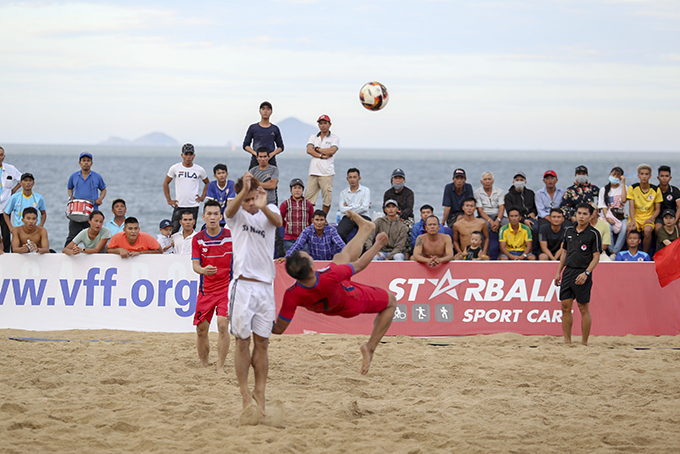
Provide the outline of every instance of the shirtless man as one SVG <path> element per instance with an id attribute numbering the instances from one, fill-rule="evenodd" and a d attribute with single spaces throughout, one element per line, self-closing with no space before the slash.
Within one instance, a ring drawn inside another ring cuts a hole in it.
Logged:
<path id="1" fill-rule="evenodd" d="M 442 263 L 445 263 L 453 260 L 454 256 L 452 241 L 450 236 L 445 234 L 439 233 L 439 219 L 433 215 L 426 219 L 425 228 L 427 232 L 417 238 L 413 253 L 411 260 L 427 264 L 431 267 L 435 267 Z"/>
<path id="2" fill-rule="evenodd" d="M 464 217 L 454 224 L 453 229 L 453 235 L 454 246 L 456 253 L 461 254 L 470 244 L 470 238 L 473 232 L 479 231 L 483 232 L 482 255 L 486 256 L 488 252 L 488 227 L 486 222 L 482 219 L 474 216 L 476 208 L 476 199 L 473 197 L 467 197 L 463 203 L 463 207 Z"/>
<path id="3" fill-rule="evenodd" d="M 367 374 L 375 350 L 380 341 L 390 327 L 396 306 L 396 295 L 384 289 L 349 281 L 350 277 L 366 268 L 378 253 L 389 241 L 387 234 L 382 232 L 377 235 L 374 243 L 367 252 L 361 255 L 364 243 L 375 229 L 375 225 L 349 209 L 346 214 L 358 227 L 357 235 L 343 248 L 341 253 L 336 254 L 331 265 L 319 271 L 315 269 L 314 261 L 307 252 L 297 251 L 286 260 L 286 269 L 289 275 L 297 280 L 295 284 L 286 290 L 280 312 L 273 329 L 273 334 L 282 334 L 288 326 L 298 306 L 328 315 L 349 318 L 365 313 L 377 313 L 372 333 L 368 341 L 360 347 L 362 358 L 361 374 Z"/>
<path id="4" fill-rule="evenodd" d="M 46 229 L 37 225 L 38 215 L 36 208 L 28 207 L 24 209 L 22 216 L 23 225 L 14 227 L 12 242 L 12 251 L 16 253 L 49 253 L 49 243 L 47 231 Z"/>

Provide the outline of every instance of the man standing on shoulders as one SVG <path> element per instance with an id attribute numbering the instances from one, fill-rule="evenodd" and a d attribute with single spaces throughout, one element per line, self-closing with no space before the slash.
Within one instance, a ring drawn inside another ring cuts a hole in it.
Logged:
<path id="1" fill-rule="evenodd" d="M 275 267 L 272 257 L 274 252 L 275 232 L 283 223 L 277 206 L 268 202 L 266 192 L 250 172 L 246 172 L 242 178 L 237 181 L 235 188 L 237 195 L 227 207 L 227 226 L 232 233 L 233 243 L 233 279 L 230 285 L 230 332 L 236 339 L 235 362 L 236 373 L 242 397 L 243 409 L 240 420 L 242 424 L 257 424 L 261 417 L 265 415 L 265 391 L 268 372 L 268 344 L 276 316 L 274 289 Z M 250 391 L 248 385 L 248 375 L 251 364 L 254 370 L 254 390 Z M 251 336 L 254 344 L 252 354 L 250 350 Z"/>
<path id="2" fill-rule="evenodd" d="M 262 147 L 266 148 L 269 154 L 269 164 L 273 166 L 277 166 L 277 164 L 275 156 L 283 152 L 284 146 L 279 128 L 270 122 L 270 117 L 273 111 L 271 103 L 267 101 L 261 103 L 259 111 L 262 119 L 257 123 L 250 125 L 246 133 L 243 144 L 243 149 L 251 155 L 249 169 L 258 165 L 256 150 Z"/>
<path id="3" fill-rule="evenodd" d="M 306 148 L 307 152 L 312 158 L 310 163 L 307 189 L 305 193 L 305 198 L 315 205 L 320 191 L 322 198 L 323 210 L 328 215 L 332 201 L 333 182 L 335 173 L 334 164 L 334 158 L 339 146 L 339 138 L 330 132 L 331 121 L 329 115 L 321 115 L 317 121 L 320 132 L 311 136 Z"/>
<path id="4" fill-rule="evenodd" d="M 680 190 L 676 187 L 669 184 L 672 178 L 671 173 L 671 168 L 666 165 L 661 165 L 658 170 L 658 178 L 659 184 L 658 188 L 661 193 L 662 199 L 660 210 L 661 215 L 656 218 L 655 225 L 655 231 L 658 231 L 664 225 L 663 214 L 670 210 L 674 213 L 675 221 L 673 223 L 677 225 L 680 218 Z"/>
<path id="5" fill-rule="evenodd" d="M 38 212 L 38 223 L 39 227 L 44 227 L 47 215 L 45 203 L 42 196 L 32 191 L 34 184 L 34 176 L 30 173 L 24 173 L 21 177 L 21 181 L 22 191 L 12 195 L 5 209 L 3 216 L 5 221 L 10 227 L 11 234 L 15 226 L 23 225 L 22 214 L 25 208 L 30 207 L 36 208 Z"/>
<path id="6" fill-rule="evenodd" d="M 473 232 L 482 232 L 483 236 L 483 240 L 482 255 L 488 256 L 489 234 L 487 224 L 483 219 L 474 216 L 476 208 L 476 201 L 473 196 L 464 200 L 463 205 L 464 217 L 454 224 L 453 229 L 453 241 L 455 253 L 462 254 L 470 244 Z"/>
<path id="7" fill-rule="evenodd" d="M 227 179 L 228 175 L 228 167 L 224 164 L 220 163 L 215 165 L 213 170 L 215 179 L 208 184 L 206 195 L 206 200 L 214 200 L 218 202 L 221 208 L 222 218 L 220 222 L 223 227 L 227 221 L 224 215 L 228 201 L 234 198 L 236 194 L 234 188 L 234 181 Z"/>
<path id="8" fill-rule="evenodd" d="M 198 355 L 202 367 L 209 367 L 209 353 L 210 347 L 208 335 L 210 324 L 214 314 L 217 314 L 218 340 L 217 345 L 218 351 L 217 372 L 225 373 L 224 366 L 230 342 L 228 330 L 229 316 L 228 311 L 229 307 L 228 290 L 230 278 L 232 257 L 232 240 L 231 233 L 228 229 L 221 227 L 222 209 L 218 201 L 208 200 L 204 205 L 203 219 L 207 228 L 192 236 L 192 262 L 193 270 L 200 275 L 200 284 L 193 324 L 196 326 Z"/>
<path id="9" fill-rule="evenodd" d="M 426 219 L 425 226 L 427 232 L 417 238 L 411 260 L 426 264 L 431 267 L 435 267 L 443 263 L 446 263 L 454 259 L 454 252 L 451 238 L 448 234 L 439 233 L 439 219 L 433 215 Z"/>
<path id="10" fill-rule="evenodd" d="M 375 221 L 375 229 L 370 233 L 365 242 L 364 249 L 369 250 L 372 246 L 377 235 L 384 231 L 388 238 L 387 244 L 383 245 L 373 259 L 378 261 L 387 260 L 402 261 L 406 259 L 407 243 L 409 233 L 409 229 L 399 217 L 399 206 L 396 200 L 387 200 L 384 205 L 384 209 L 386 216 L 379 218 Z"/>
<path id="11" fill-rule="evenodd" d="M 504 216 L 505 210 L 505 192 L 494 185 L 494 175 L 489 171 L 484 171 L 481 176 L 481 187 L 474 191 L 474 196 L 478 213 L 480 218 L 486 221 L 488 227 L 491 232 L 497 233 L 502 225 L 508 223 Z M 488 247 L 488 241 L 486 241 L 484 246 Z"/>
<path id="12" fill-rule="evenodd" d="M 74 199 L 87 200 L 93 203 L 93 211 L 98 210 L 107 192 L 105 183 L 101 175 L 91 170 L 93 162 L 92 154 L 86 152 L 80 153 L 79 164 L 82 170 L 72 174 L 68 180 L 67 189 L 69 200 Z M 64 247 L 68 245 L 75 236 L 83 230 L 89 228 L 89 222 L 78 222 L 69 220 L 69 232 Z"/>
<path id="13" fill-rule="evenodd" d="M 299 237 L 289 249 L 286 254 L 286 258 L 278 258 L 277 262 L 281 263 L 297 251 L 307 251 L 314 260 L 330 260 L 345 247 L 345 243 L 338 234 L 336 228 L 330 225 L 326 221 L 326 213 L 322 210 L 316 210 L 313 214 L 313 223 L 302 231 Z"/>
<path id="14" fill-rule="evenodd" d="M 26 207 L 23 212 L 23 224 L 14 228 L 12 239 L 12 251 L 15 253 L 38 253 L 42 254 L 50 252 L 48 236 L 46 229 L 37 225 L 38 214 L 36 209 L 32 207 Z"/>
<path id="15" fill-rule="evenodd" d="M 194 230 L 194 226 L 196 222 L 192 212 L 188 211 L 184 211 L 181 215 L 180 223 L 182 228 L 182 230 L 172 235 L 173 254 L 178 255 L 192 255 L 192 243 L 193 237 L 196 233 Z"/>
<path id="16" fill-rule="evenodd" d="M 314 215 L 314 208 L 312 203 L 303 197 L 304 185 L 301 179 L 295 178 L 290 183 L 290 187 L 291 197 L 283 202 L 280 206 L 280 212 L 283 220 L 284 234 L 284 252 L 288 252 L 305 229 L 312 224 Z M 326 217 L 324 215 L 324 225 Z"/>
<path id="17" fill-rule="evenodd" d="M 565 191 L 563 189 L 556 186 L 558 179 L 556 172 L 553 170 L 547 170 L 543 176 L 544 187 L 537 191 L 535 200 L 538 216 L 539 225 L 541 226 L 549 224 L 551 219 L 551 209 L 560 207 Z"/>
<path id="18" fill-rule="evenodd" d="M 4 212 L 7 204 L 11 196 L 21 189 L 20 183 L 21 172 L 11 165 L 4 162 L 5 156 L 5 150 L 0 146 L 0 212 Z M 0 216 L 0 235 L 2 239 L 2 250 L 9 253 L 11 249 L 10 224 L 6 222 L 4 216 Z"/>
<path id="19" fill-rule="evenodd" d="M 183 161 L 171 166 L 163 182 L 163 189 L 168 205 L 173 207 L 172 221 L 173 225 L 172 233 L 176 233 L 180 228 L 179 220 L 183 211 L 188 210 L 194 214 L 194 218 L 198 218 L 199 204 L 205 199 L 209 182 L 206 171 L 200 166 L 193 163 L 195 156 L 194 146 L 189 143 L 183 144 L 181 155 Z M 171 199 L 169 184 L 175 179 L 175 195 L 176 199 Z M 199 193 L 200 181 L 204 181 L 204 186 L 201 196 Z"/>
<path id="20" fill-rule="evenodd" d="M 474 197 L 474 193 L 471 185 L 466 182 L 466 174 L 464 169 L 459 168 L 454 170 L 453 175 L 453 182 L 446 185 L 444 191 L 442 204 L 444 208 L 444 212 L 442 221 L 442 225 L 448 225 L 450 228 L 463 214 L 462 204 L 464 200 L 469 197 Z"/>
<path id="21" fill-rule="evenodd" d="M 554 283 L 560 287 L 560 297 L 562 308 L 562 325 L 565 345 L 571 343 L 571 333 L 573 321 L 572 307 L 574 300 L 576 300 L 581 314 L 582 344 L 587 345 L 592 322 L 589 307 L 592 284 L 592 273 L 599 261 L 599 257 L 602 250 L 600 233 L 590 225 L 590 219 L 595 209 L 588 202 L 577 205 L 575 215 L 577 225 L 567 227 L 562 247 L 565 251 L 561 256 L 559 268 Z"/>
<path id="22" fill-rule="evenodd" d="M 589 182 L 588 175 L 588 170 L 586 166 L 582 165 L 575 168 L 575 183 L 566 190 L 560 206 L 563 210 L 566 219 L 572 222 L 576 222 L 575 216 L 576 206 L 582 203 L 592 203 L 599 194 L 599 187 Z"/>
<path id="23" fill-rule="evenodd" d="M 162 254 L 163 252 L 161 247 L 157 240 L 149 234 L 140 231 L 139 222 L 135 217 L 128 217 L 125 221 L 124 232 L 113 235 L 110 240 L 107 246 L 107 253 L 117 254 L 124 258 L 133 257 L 142 254 Z"/>
<path id="24" fill-rule="evenodd" d="M 109 231 L 112 236 L 118 233 L 123 232 L 124 228 L 124 224 L 126 217 L 126 204 L 125 200 L 118 198 L 120 199 L 115 199 L 112 203 L 112 211 L 114 218 L 108 222 L 105 226 Z"/>
<path id="25" fill-rule="evenodd" d="M 343 190 L 340 194 L 339 210 L 343 216 L 337 227 L 338 233 L 346 244 L 348 236 L 357 225 L 347 214 L 348 211 L 352 211 L 365 219 L 370 221 L 369 213 L 370 201 L 370 189 L 364 186 L 359 184 L 361 178 L 359 169 L 355 168 L 350 168 L 347 172 L 347 180 L 349 184 L 349 188 Z"/>
<path id="26" fill-rule="evenodd" d="M 391 179 L 391 188 L 384 193 L 383 200 L 383 204 L 385 207 L 388 200 L 393 200 L 397 202 L 399 208 L 398 217 L 404 224 L 410 230 L 414 224 L 414 216 L 413 212 L 414 200 L 414 194 L 412 190 L 405 186 L 405 174 L 403 170 L 398 168 L 392 172 Z"/>

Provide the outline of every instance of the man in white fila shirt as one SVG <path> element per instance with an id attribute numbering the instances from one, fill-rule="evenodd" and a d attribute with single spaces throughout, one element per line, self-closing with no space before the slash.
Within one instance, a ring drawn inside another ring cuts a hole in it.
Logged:
<path id="1" fill-rule="evenodd" d="M 250 172 L 246 172 L 235 184 L 236 197 L 227 206 L 225 213 L 227 218 L 226 224 L 232 233 L 233 255 L 233 279 L 230 285 L 229 310 L 231 334 L 236 337 L 235 360 L 235 367 L 243 402 L 242 424 L 257 424 L 265 412 L 265 390 L 268 371 L 268 343 L 276 316 L 274 290 L 275 266 L 273 260 L 275 244 L 275 231 L 283 224 L 277 205 L 267 203 L 267 194 Z M 248 387 L 248 375 L 251 363 L 254 369 L 255 385 L 251 393 Z M 254 344 L 251 355 L 250 346 L 251 336 Z"/>

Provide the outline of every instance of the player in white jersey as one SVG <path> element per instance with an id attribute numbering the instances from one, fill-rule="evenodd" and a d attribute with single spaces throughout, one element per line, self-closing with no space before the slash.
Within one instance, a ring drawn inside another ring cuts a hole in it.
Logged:
<path id="1" fill-rule="evenodd" d="M 282 224 L 280 213 L 275 204 L 267 204 L 267 194 L 250 172 L 246 172 L 235 185 L 236 197 L 228 204 L 225 212 L 227 219 L 226 224 L 232 233 L 233 255 L 233 279 L 230 285 L 229 312 L 231 321 L 230 330 L 236 339 L 235 358 L 235 368 L 243 400 L 242 423 L 257 424 L 265 409 L 265 390 L 268 371 L 268 343 L 276 316 L 273 284 L 275 275 L 275 266 L 273 261 L 275 242 L 275 232 Z M 248 387 L 248 375 L 251 363 L 254 369 L 255 385 L 251 393 Z M 250 346 L 251 333 L 254 345 L 251 355 Z"/>

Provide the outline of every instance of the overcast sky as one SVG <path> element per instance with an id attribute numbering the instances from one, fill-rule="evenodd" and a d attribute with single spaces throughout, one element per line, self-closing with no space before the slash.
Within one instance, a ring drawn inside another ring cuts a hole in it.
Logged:
<path id="1" fill-rule="evenodd" d="M 181 142 L 209 145 L 240 144 L 248 124 L 258 121 L 258 103 L 268 99 L 274 106 L 273 122 L 292 116 L 311 124 L 322 113 L 330 115 L 342 146 L 457 149 L 626 150 L 680 151 L 680 0 L 562 0 L 316 1 L 312 0 L 244 1 L 98 1 L 82 2 L 42 1 L 0 2 L 0 143 L 96 143 L 111 136 L 133 139 L 153 131 L 163 131 Z M 376 80 L 387 86 L 391 99 L 385 110 L 371 113 L 359 105 L 358 90 L 366 82 Z"/>

